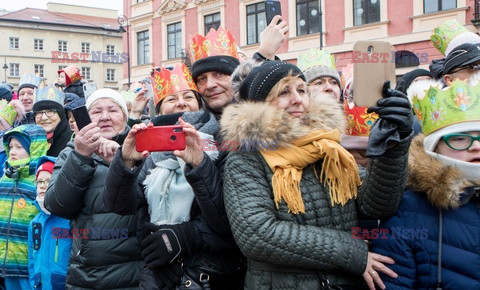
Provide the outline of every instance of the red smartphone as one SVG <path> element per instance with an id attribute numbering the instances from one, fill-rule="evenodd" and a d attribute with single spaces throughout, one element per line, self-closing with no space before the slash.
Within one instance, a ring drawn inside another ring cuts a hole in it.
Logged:
<path id="1" fill-rule="evenodd" d="M 186 147 L 186 140 L 184 131 L 180 125 L 174 125 L 172 126 L 164 126 L 146 127 L 148 129 L 137 132 L 136 137 L 136 149 L 138 152 L 147 151 L 151 152 L 160 151 L 165 151 L 184 150 Z"/>

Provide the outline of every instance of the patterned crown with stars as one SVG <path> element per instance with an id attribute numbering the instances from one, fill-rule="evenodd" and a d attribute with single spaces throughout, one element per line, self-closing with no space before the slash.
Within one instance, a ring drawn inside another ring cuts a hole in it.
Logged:
<path id="1" fill-rule="evenodd" d="M 237 52 L 235 40 L 233 36 L 230 31 L 223 28 L 219 27 L 216 31 L 212 27 L 206 36 L 201 35 L 197 33 L 191 38 L 189 45 L 189 49 L 190 59 L 192 63 L 198 60 L 211 56 L 225 55 L 237 58 Z"/>
<path id="2" fill-rule="evenodd" d="M 190 72 L 185 64 L 181 63 L 182 64 L 176 64 L 172 70 L 163 68 L 159 71 L 155 70 L 154 72 L 153 81 L 152 85 L 154 94 L 154 102 L 155 106 L 167 96 L 181 91 L 188 90 L 198 91 Z"/>
<path id="3" fill-rule="evenodd" d="M 430 87 L 425 94 L 415 94 L 413 97 L 413 108 L 424 134 L 428 135 L 438 130 L 447 126 L 459 123 L 471 121 L 480 121 L 480 84 L 471 87 L 467 82 L 458 79 L 445 89 L 441 89 L 437 87 Z"/>
<path id="4" fill-rule="evenodd" d="M 49 85 L 49 86 L 41 88 L 35 89 L 35 103 L 42 101 L 54 101 L 62 105 L 63 107 L 64 101 L 64 93 L 59 90 L 58 88 L 53 85 Z"/>

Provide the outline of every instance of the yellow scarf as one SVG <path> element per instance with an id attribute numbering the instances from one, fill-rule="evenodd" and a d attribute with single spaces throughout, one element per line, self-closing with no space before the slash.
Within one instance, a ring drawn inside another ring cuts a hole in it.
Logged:
<path id="1" fill-rule="evenodd" d="M 340 140 L 340 131 L 337 129 L 331 131 L 321 130 L 314 131 L 304 137 L 296 139 L 292 143 L 285 147 L 280 147 L 275 151 L 260 151 L 269 166 L 273 170 L 272 184 L 275 204 L 278 210 L 279 202 L 283 199 L 286 203 L 290 212 L 296 214 L 301 213 L 305 213 L 305 208 L 300 189 L 300 184 L 303 168 L 321 159 L 324 159 L 320 176 L 315 172 L 321 183 L 324 179 L 324 183 L 330 188 L 329 196 L 330 194 L 331 205 L 338 204 L 344 205 L 351 199 L 357 198 L 357 188 L 361 183 L 358 167 L 352 155 L 344 148 L 339 144 Z"/>

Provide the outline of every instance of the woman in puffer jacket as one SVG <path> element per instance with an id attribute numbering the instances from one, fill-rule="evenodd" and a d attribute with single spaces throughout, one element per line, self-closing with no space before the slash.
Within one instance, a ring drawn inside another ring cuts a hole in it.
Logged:
<path id="1" fill-rule="evenodd" d="M 354 289 L 364 286 L 362 279 L 374 290 L 374 284 L 384 287 L 377 273 L 383 271 L 388 275 L 396 276 L 384 265 L 395 262 L 389 258 L 369 252 L 367 243 L 361 239 L 352 239 L 352 227 L 356 227 L 359 218 L 385 218 L 393 215 L 400 201 L 406 180 L 407 153 L 412 134 L 411 106 L 406 96 L 384 87 L 384 97 L 373 110 L 377 112 L 383 124 L 395 129 L 392 133 L 397 138 L 376 157 L 371 158 L 367 167 L 365 177 L 361 180 L 358 168 L 352 155 L 339 145 L 340 135 L 346 120 L 342 109 L 332 98 L 320 95 L 309 96 L 304 76 L 296 66 L 285 62 L 269 61 L 246 70 L 240 66 L 232 77 L 243 81 L 237 86 L 239 103 L 227 106 L 220 121 L 225 140 L 237 141 L 239 145 L 238 151 L 229 153 L 225 169 L 224 188 L 226 210 L 236 242 L 249 261 L 245 285 L 247 289 L 322 289 L 326 284 L 339 285 L 344 289 Z M 371 133 L 379 139 L 382 135 L 374 125 Z M 394 107 L 400 115 L 385 110 L 386 106 Z M 246 73 L 246 77 L 236 78 L 235 73 Z"/>

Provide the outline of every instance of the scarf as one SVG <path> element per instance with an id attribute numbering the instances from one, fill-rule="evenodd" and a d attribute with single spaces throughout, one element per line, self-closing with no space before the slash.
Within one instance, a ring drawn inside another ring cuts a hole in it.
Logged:
<path id="1" fill-rule="evenodd" d="M 323 158 L 323 163 L 320 175 L 315 171 L 318 180 L 328 186 L 331 205 L 338 204 L 344 205 L 351 199 L 357 198 L 357 188 L 361 183 L 358 167 L 352 155 L 344 148 L 339 144 L 340 140 L 340 132 L 337 128 L 331 131 L 321 130 L 314 131 L 304 137 L 296 139 L 290 144 L 280 147 L 275 151 L 260 151 L 262 155 L 273 172 L 272 183 L 275 204 L 278 210 L 282 198 L 286 203 L 290 212 L 294 214 L 305 213 L 305 206 L 301 195 L 300 186 L 303 168 Z"/>
<path id="2" fill-rule="evenodd" d="M 431 156 L 438 160 L 444 164 L 454 166 L 460 170 L 464 175 L 466 179 L 473 183 L 480 183 L 480 164 L 472 163 L 459 160 L 442 155 L 432 151 L 425 150 L 426 153 Z"/>
<path id="3" fill-rule="evenodd" d="M 10 166 L 15 167 L 20 167 L 26 165 L 30 163 L 31 159 L 30 157 L 18 160 L 11 160 L 11 157 L 9 156 L 7 161 Z"/>

